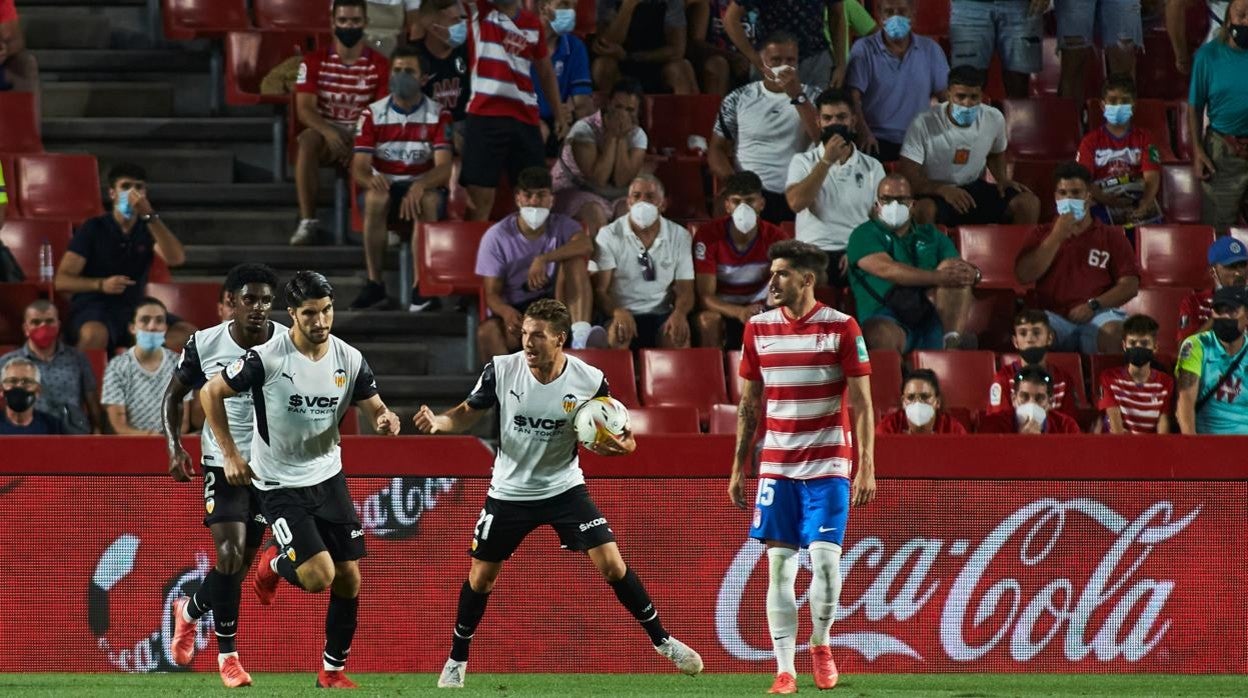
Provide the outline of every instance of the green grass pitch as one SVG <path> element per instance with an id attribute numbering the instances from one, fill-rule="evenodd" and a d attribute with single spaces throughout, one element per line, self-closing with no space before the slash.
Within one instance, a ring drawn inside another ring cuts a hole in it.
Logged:
<path id="1" fill-rule="evenodd" d="M 834 692 L 819 693 L 809 676 L 799 676 L 799 695 L 825 695 L 829 698 L 852 696 L 909 696 L 967 698 L 994 696 L 1103 696 L 1107 698 L 1128 698 L 1138 696 L 1248 696 L 1248 676 L 971 674 L 905 675 L 872 674 L 843 676 Z M 436 676 L 429 674 L 350 674 L 362 687 L 351 696 L 489 696 L 500 698 L 515 696 L 622 696 L 764 696 L 772 678 L 766 675 L 718 674 L 691 678 L 677 675 L 529 674 L 469 674 L 465 691 L 436 690 Z M 134 675 L 116 674 L 0 674 L 0 696 L 122 696 L 126 698 L 227 695 L 215 673 Z M 252 674 L 256 686 L 242 695 L 269 696 L 320 695 L 313 688 L 315 674 Z"/>

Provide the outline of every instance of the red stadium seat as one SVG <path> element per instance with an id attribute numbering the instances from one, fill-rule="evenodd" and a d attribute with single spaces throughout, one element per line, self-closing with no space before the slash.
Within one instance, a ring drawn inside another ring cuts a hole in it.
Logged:
<path id="1" fill-rule="evenodd" d="M 718 95 L 697 95 L 652 95 L 647 97 L 646 131 L 649 138 L 650 151 L 667 155 L 689 153 L 687 140 L 690 135 L 701 135 L 709 142 L 722 98 Z"/>
<path id="2" fill-rule="evenodd" d="M 706 191 L 704 184 L 702 162 L 699 158 L 677 157 L 657 163 L 654 174 L 663 182 L 667 200 L 667 206 L 664 216 L 677 221 L 708 218 Z"/>
<path id="3" fill-rule="evenodd" d="M 709 429 L 709 433 L 716 434 L 735 434 L 737 427 L 737 413 L 738 409 L 737 405 L 720 403 L 712 406 Z"/>
<path id="4" fill-rule="evenodd" d="M 686 349 L 644 349 L 640 351 L 640 394 L 643 406 L 690 406 L 698 408 L 701 420 L 709 419 L 711 405 L 728 402 L 724 378 L 722 353 L 718 349 L 704 348 Z"/>
<path id="5" fill-rule="evenodd" d="M 220 319 L 217 310 L 217 303 L 220 296 L 221 284 L 213 282 L 184 282 L 180 283 L 148 282 L 147 287 L 147 294 L 163 301 L 169 311 L 199 328 L 211 327 L 219 323 Z"/>
<path id="6" fill-rule="evenodd" d="M 1033 158 L 1072 159 L 1077 151 L 1081 134 L 1079 105 L 1071 99 L 1055 97 L 1045 97 L 1025 100 L 1005 100 L 1003 104 L 1008 136 L 1008 149 L 1011 154 Z"/>
<path id="7" fill-rule="evenodd" d="M 18 197 L 23 215 L 30 218 L 48 218 L 78 222 L 102 214 L 101 190 L 97 162 L 93 156 L 81 154 L 42 153 L 21 155 L 16 159 Z"/>
<path id="8" fill-rule="evenodd" d="M 238 106 L 261 104 L 284 104 L 290 101 L 290 95 L 263 95 L 260 91 L 260 84 L 265 75 L 280 63 L 311 48 L 316 38 L 310 34 L 287 32 L 230 32 L 225 39 L 225 99 L 228 104 Z"/>
<path id="9" fill-rule="evenodd" d="M 1 283 L 0 288 L 0 343 L 20 345 L 26 341 L 22 326 L 26 306 L 42 296 L 42 288 L 36 283 Z"/>
<path id="10" fill-rule="evenodd" d="M 1030 84 L 1031 96 L 1042 97 L 1056 96 L 1059 90 L 1061 73 L 1060 62 L 1060 55 L 1057 49 L 1057 38 L 1048 36 L 1042 39 L 1042 65 L 1041 72 L 1033 75 Z M 1104 62 L 1099 48 L 1095 48 L 1085 63 L 1084 76 L 1084 94 L 1090 96 L 1101 96 L 1104 79 Z"/>
<path id="11" fill-rule="evenodd" d="M 313 0 L 252 0 L 257 26 L 262 29 L 270 30 L 325 32 L 331 25 L 330 3 Z"/>
<path id="12" fill-rule="evenodd" d="M 1034 229 L 1032 225 L 973 225 L 959 227 L 953 237 L 962 258 L 980 269 L 982 278 L 976 289 L 1008 289 L 1018 293 L 1024 292 L 1030 286 L 1019 283 L 1014 270 L 1016 260 Z"/>
<path id="13" fill-rule="evenodd" d="M 1175 123 L 1175 127 L 1172 133 L 1174 138 L 1175 154 L 1178 160 L 1189 163 L 1192 159 L 1192 137 L 1187 119 L 1187 102 L 1176 102 L 1173 107 Z"/>
<path id="14" fill-rule="evenodd" d="M 582 349 L 580 350 L 567 350 L 568 354 L 574 356 L 603 371 L 610 388 L 611 395 L 630 409 L 641 406 L 637 393 L 637 382 L 632 353 L 625 349 Z"/>
<path id="15" fill-rule="evenodd" d="M 444 222 L 422 223 L 419 227 L 420 232 L 417 249 L 419 268 L 419 289 L 421 294 L 427 296 L 442 296 L 455 294 L 476 296 L 480 293 L 481 279 L 475 272 L 477 252 L 481 239 L 492 223 L 488 221 L 450 221 Z"/>
<path id="16" fill-rule="evenodd" d="M 161 0 L 161 16 L 165 37 L 172 40 L 185 41 L 200 37 L 219 37 L 231 31 L 250 29 L 250 20 L 247 13 L 245 0 Z"/>
<path id="17" fill-rule="evenodd" d="M 1071 386 L 1076 400 L 1076 406 L 1084 408 L 1089 406 L 1088 395 L 1085 388 L 1086 382 L 1082 361 L 1082 355 L 1076 352 L 1048 352 L 1044 358 L 1047 364 L 1063 371 L 1074 379 L 1075 385 Z M 999 354 L 999 366 L 1004 366 L 1012 362 L 1021 361 L 1019 355 L 1011 352 Z"/>
<path id="18" fill-rule="evenodd" d="M 1167 35 L 1146 31 L 1144 38 L 1144 51 L 1137 53 L 1135 82 L 1137 86 L 1138 97 L 1145 98 L 1172 99 L 1185 99 L 1188 94 L 1188 77 L 1179 73 L 1175 66 L 1175 57 Z"/>
<path id="19" fill-rule="evenodd" d="M 170 269 L 164 259 L 158 254 L 154 254 L 152 264 L 149 269 L 148 278 L 148 282 L 167 283 L 171 283 L 173 279 Z"/>
<path id="20" fill-rule="evenodd" d="M 97 385 L 102 386 L 105 372 L 109 358 L 105 349 L 91 349 L 89 350 L 81 350 L 88 362 L 96 379 Z"/>
<path id="21" fill-rule="evenodd" d="M 39 251 L 44 239 L 48 240 L 52 247 L 54 271 L 59 263 L 69 243 L 72 232 L 72 225 L 66 221 L 44 220 L 7 220 L 0 230 L 0 241 L 11 251 L 26 277 L 27 281 L 33 282 L 39 279 Z"/>
<path id="22" fill-rule="evenodd" d="M 339 425 L 339 435 L 356 435 L 361 434 L 359 420 L 359 410 L 354 406 L 350 406 L 346 411 Z"/>
<path id="23" fill-rule="evenodd" d="M 1122 307 L 1127 314 L 1145 314 L 1157 321 L 1160 326 L 1157 343 L 1158 353 L 1173 356 L 1177 354 L 1178 346 L 1177 337 L 1180 303 L 1192 290 L 1188 288 L 1168 287 L 1141 288 L 1133 299 Z"/>
<path id="24" fill-rule="evenodd" d="M 578 0 L 576 10 L 576 25 L 573 32 L 583 39 L 595 33 L 596 31 L 596 0 Z"/>
<path id="25" fill-rule="evenodd" d="M 874 350 L 869 352 L 869 358 L 872 368 L 870 379 L 873 407 L 877 415 L 883 414 L 900 406 L 900 396 L 903 385 L 902 368 L 902 358 L 897 352 L 889 350 Z"/>
<path id="26" fill-rule="evenodd" d="M 1134 103 L 1132 121 L 1132 128 L 1140 128 L 1148 132 L 1158 149 L 1162 162 L 1176 162 L 1180 160 L 1172 146 L 1174 142 L 1172 124 L 1174 117 L 1174 104 L 1163 100 L 1153 99 L 1137 99 Z M 1104 108 L 1103 101 L 1099 98 L 1088 100 L 1088 131 L 1099 129 L 1104 123 L 1103 112 Z"/>
<path id="27" fill-rule="evenodd" d="M 1164 163 L 1162 167 L 1162 179 L 1160 196 L 1162 209 L 1168 222 L 1177 223 L 1200 223 L 1202 218 L 1202 198 L 1200 182 L 1195 178 L 1190 163 Z"/>
<path id="28" fill-rule="evenodd" d="M 1140 282 L 1143 287 L 1167 286 L 1189 288 L 1202 288 L 1208 285 L 1209 276 L 1206 251 L 1215 238 L 1213 227 L 1201 225 L 1145 225 L 1136 230 L 1136 244 L 1141 275 Z"/>
<path id="29" fill-rule="evenodd" d="M 651 434 L 695 434 L 700 433 L 699 417 L 697 409 L 692 407 L 664 406 L 666 407 L 648 407 L 629 409 L 631 429 L 637 435 Z"/>
<path id="30" fill-rule="evenodd" d="M 33 93 L 10 91 L 0 92 L 0 152 L 17 153 L 43 152 L 38 116 L 36 112 Z"/>
<path id="31" fill-rule="evenodd" d="M 948 407 L 958 407 L 973 410 L 982 410 L 988 407 L 987 401 L 996 370 L 994 353 L 989 351 L 936 351 L 920 350 L 912 353 L 912 361 L 915 368 L 927 368 L 933 370 L 940 380 L 942 389 L 942 404 Z"/>
<path id="32" fill-rule="evenodd" d="M 1012 347 L 1013 319 L 1019 308 L 1019 297 L 1013 290 L 976 288 L 974 294 L 967 322 L 967 331 L 978 337 L 978 345 L 981 349 L 998 350 L 1007 350 Z"/>
<path id="33" fill-rule="evenodd" d="M 927 36 L 933 38 L 949 36 L 951 8 L 950 0 L 923 0 L 912 5 L 914 9 L 912 23 L 912 31 L 916 34 Z"/>
<path id="34" fill-rule="evenodd" d="M 1056 216 L 1054 196 L 1055 184 L 1053 180 L 1054 171 L 1065 160 L 1056 160 L 1025 158 L 1020 158 L 1009 163 L 1008 170 L 1012 179 L 1025 186 L 1029 189 L 1040 199 L 1040 222 L 1044 223 L 1051 222 Z M 1074 159 L 1073 152 L 1068 159 Z"/>
<path id="35" fill-rule="evenodd" d="M 724 353 L 725 376 L 727 385 L 729 403 L 736 404 L 740 403 L 741 390 L 744 379 L 740 378 L 739 371 L 741 360 L 741 350 L 731 350 Z"/>

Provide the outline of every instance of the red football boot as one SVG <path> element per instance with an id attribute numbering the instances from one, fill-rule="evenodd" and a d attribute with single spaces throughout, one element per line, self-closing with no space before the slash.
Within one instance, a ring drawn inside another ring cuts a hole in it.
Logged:
<path id="1" fill-rule="evenodd" d="M 830 647 L 826 645 L 811 645 L 810 649 L 815 683 L 817 688 L 823 690 L 835 688 L 839 675 L 831 654 Z"/>
<path id="2" fill-rule="evenodd" d="M 181 666 L 187 666 L 192 662 L 196 649 L 197 622 L 185 620 L 184 610 L 190 601 L 189 597 L 180 597 L 173 602 L 171 611 L 174 621 L 174 635 L 171 648 L 174 661 Z"/>
<path id="3" fill-rule="evenodd" d="M 273 541 L 263 549 L 253 580 L 253 589 L 261 605 L 271 605 L 275 597 L 281 577 L 271 568 L 271 561 L 276 558 L 280 551 L 279 547 Z"/>
<path id="4" fill-rule="evenodd" d="M 795 676 L 788 673 L 778 673 L 773 684 L 768 692 L 770 694 L 794 694 L 798 692 Z"/>
<path id="5" fill-rule="evenodd" d="M 323 667 L 318 674 L 317 685 L 318 688 L 353 689 L 358 688 L 357 684 L 347 677 L 343 671 L 326 671 Z"/>
<path id="6" fill-rule="evenodd" d="M 220 664 L 220 675 L 224 685 L 228 688 L 235 688 L 248 686 L 252 686 L 252 680 L 249 674 L 244 670 L 238 657 L 233 655 L 224 658 Z"/>

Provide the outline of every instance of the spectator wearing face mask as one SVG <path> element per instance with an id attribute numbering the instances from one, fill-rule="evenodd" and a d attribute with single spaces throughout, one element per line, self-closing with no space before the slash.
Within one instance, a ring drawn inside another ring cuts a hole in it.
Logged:
<path id="1" fill-rule="evenodd" d="M 36 409 L 36 403 L 41 391 L 39 369 L 29 360 L 18 358 L 5 363 L 0 370 L 0 386 L 4 400 L 4 409 L 0 416 L 0 436 L 11 435 L 57 435 L 66 433 L 60 419 Z"/>
<path id="2" fill-rule="evenodd" d="M 1094 205 L 1091 212 L 1101 222 L 1126 228 L 1163 221 L 1157 201 L 1160 185 L 1160 154 L 1150 133 L 1132 124 L 1133 107 L 1136 92 L 1134 83 L 1128 76 L 1114 76 L 1107 81 L 1103 93 L 1105 123 L 1082 138 L 1076 160 L 1092 172 Z"/>
<path id="3" fill-rule="evenodd" d="M 946 434 L 961 435 L 966 434 L 966 429 L 960 422 L 943 410 L 939 381 L 935 373 L 929 369 L 917 369 L 909 372 L 903 385 L 901 397 L 902 409 L 894 412 L 880 420 L 876 428 L 877 434 Z"/>
<path id="4" fill-rule="evenodd" d="M 1240 209 L 1248 199 L 1248 92 L 1244 88 L 1244 79 L 1248 71 L 1248 0 L 1234 0 L 1228 4 L 1217 39 L 1202 46 L 1196 53 L 1191 74 L 1187 113 L 1188 132 L 1193 135 L 1192 154 L 1194 174 L 1202 181 L 1203 223 L 1214 226 L 1221 235 L 1238 221 Z"/>
<path id="5" fill-rule="evenodd" d="M 1021 369 L 1028 366 L 1036 366 L 1046 371 L 1051 379 L 1050 409 L 1061 411 L 1072 418 L 1078 417 L 1073 388 L 1075 379 L 1058 366 L 1051 365 L 1047 360 L 1047 354 L 1055 338 L 1046 312 L 1038 309 L 1024 309 L 1014 317 L 1012 339 L 1013 345 L 1018 352 L 1020 360 L 1005 362 L 998 371 L 990 388 L 988 413 L 1010 411 L 1011 406 L 1008 400 L 1014 389 L 1014 379 Z"/>
<path id="6" fill-rule="evenodd" d="M 167 310 L 161 301 L 149 297 L 142 300 L 136 309 L 130 329 L 136 340 L 132 348 L 110 360 L 106 369 L 101 400 L 114 433 L 121 435 L 148 434 L 161 434 L 161 408 L 164 391 L 169 383 L 177 364 L 179 355 L 164 347 L 167 324 Z M 182 431 L 186 431 L 191 410 L 185 410 Z"/>
<path id="7" fill-rule="evenodd" d="M 1248 381 L 1248 361 L 1244 361 L 1248 348 L 1244 332 L 1248 317 L 1245 308 L 1248 303 L 1242 287 L 1223 287 L 1213 293 L 1211 330 L 1194 334 L 1181 344 L 1177 369 L 1177 394 L 1176 417 L 1181 434 L 1248 434 L 1248 393 L 1243 389 Z"/>
<path id="8" fill-rule="evenodd" d="M 1118 434 L 1129 433 L 1167 433 L 1171 432 L 1170 417 L 1174 392 L 1174 381 L 1172 377 L 1152 367 L 1159 325 L 1155 320 L 1146 315 L 1132 315 L 1124 323 L 1123 353 L 1126 365 L 1105 369 L 1097 379 L 1098 390 L 1097 409 L 1103 412 L 1095 431 Z"/>
<path id="9" fill-rule="evenodd" d="M 535 8 L 544 25 L 547 47 L 559 89 L 558 100 L 572 119 L 577 120 L 590 116 L 596 111 L 593 96 L 594 86 L 587 49 L 583 41 L 573 33 L 577 22 L 576 0 L 537 0 Z M 534 68 L 531 73 L 537 96 L 543 139 L 546 144 L 547 156 L 554 157 L 559 154 L 561 142 L 555 135 L 554 114 Z"/>
<path id="10" fill-rule="evenodd" d="M 984 434 L 1077 434 L 1081 432 L 1077 421 L 1063 413 L 1052 409 L 1052 379 L 1048 372 L 1038 366 L 1024 366 L 1015 376 L 1011 398 L 1012 410 L 985 415 L 980 419 L 977 433 Z"/>
<path id="11" fill-rule="evenodd" d="M 1194 291 L 1181 301 L 1179 310 L 1178 339 L 1180 343 L 1188 337 L 1211 328 L 1210 318 L 1213 295 L 1216 289 L 1227 287 L 1244 287 L 1248 270 L 1248 248 L 1239 239 L 1229 236 L 1223 236 L 1213 242 L 1206 253 L 1213 282 L 1212 288 Z"/>
<path id="12" fill-rule="evenodd" d="M 27 340 L 22 346 L 0 357 L 0 366 L 19 359 L 31 362 L 38 369 L 40 386 L 37 409 L 52 416 L 65 426 L 65 433 L 76 434 L 100 433 L 103 425 L 96 377 L 86 357 L 76 349 L 60 340 L 61 325 L 57 308 L 51 301 L 40 299 L 31 303 L 24 311 L 22 328 Z"/>
<path id="13" fill-rule="evenodd" d="M 457 0 L 423 0 L 418 17 L 418 25 L 423 31 L 423 36 L 412 43 L 421 62 L 425 95 L 439 103 L 451 115 L 451 131 L 448 139 L 453 143 L 456 154 L 463 151 L 463 129 L 470 92 L 470 76 L 468 67 L 467 26 L 464 11 Z"/>

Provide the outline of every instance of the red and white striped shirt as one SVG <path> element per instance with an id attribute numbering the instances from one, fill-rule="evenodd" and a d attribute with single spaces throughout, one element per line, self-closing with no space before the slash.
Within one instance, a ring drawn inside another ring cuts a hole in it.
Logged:
<path id="1" fill-rule="evenodd" d="M 851 317 L 817 302 L 815 307 L 802 318 L 791 319 L 782 308 L 755 315 L 745 327 L 740 376 L 750 381 L 761 381 L 766 402 L 766 432 L 760 464 L 760 476 L 773 478 L 812 479 L 831 477 L 849 478 L 854 456 L 849 410 L 841 410 L 847 387 L 846 377 L 868 376 L 871 372 L 868 353 L 857 322 Z"/>
<path id="2" fill-rule="evenodd" d="M 388 61 L 385 56 L 365 47 L 360 57 L 350 65 L 343 64 L 332 44 L 313 53 L 306 54 L 300 66 L 295 87 L 297 92 L 316 94 L 318 111 L 322 117 L 345 128 L 354 130 L 361 112 L 366 105 L 387 95 L 390 69 Z"/>
<path id="3" fill-rule="evenodd" d="M 770 260 L 767 255 L 768 248 L 775 242 L 791 237 L 783 228 L 759 219 L 756 236 L 743 251 L 736 248 L 730 232 L 731 217 L 724 217 L 708 222 L 700 227 L 694 239 L 694 268 L 696 274 L 714 275 L 716 279 L 716 294 L 724 303 L 747 304 L 761 301 L 765 298 L 770 274 Z"/>
<path id="4" fill-rule="evenodd" d="M 471 95 L 467 110 L 468 115 L 507 117 L 535 126 L 539 124 L 538 104 L 531 73 L 532 62 L 545 58 L 549 55 L 542 24 L 537 14 L 521 8 L 514 19 L 498 10 L 490 0 L 477 0 L 474 14 L 469 25 L 468 47 L 470 63 Z"/>
<path id="5" fill-rule="evenodd" d="M 383 175 L 389 182 L 409 181 L 434 168 L 434 152 L 451 148 L 446 135 L 451 121 L 450 114 L 435 100 L 422 96 L 422 101 L 409 112 L 402 112 L 389 96 L 370 104 L 360 116 L 353 152 L 373 154 L 373 169 Z"/>
<path id="6" fill-rule="evenodd" d="M 1022 367 L 1021 361 L 1011 361 L 998 370 L 990 387 L 989 406 L 985 413 L 992 414 L 1003 412 L 1014 412 L 1011 397 L 1014 387 L 1014 379 L 1017 373 Z M 1049 364 L 1042 367 L 1049 373 L 1052 380 L 1051 386 L 1052 392 L 1049 402 L 1049 409 L 1060 411 L 1074 418 L 1078 418 L 1075 394 L 1070 394 L 1068 400 L 1068 386 L 1073 386 L 1075 379 L 1060 367 Z"/>
<path id="7" fill-rule="evenodd" d="M 1158 420 L 1162 414 L 1169 413 L 1174 390 L 1174 382 L 1171 376 L 1155 369 L 1151 370 L 1149 378 L 1143 383 L 1136 383 L 1125 365 L 1102 371 L 1099 378 L 1099 392 L 1097 408 L 1102 411 L 1115 406 L 1120 409 L 1125 429 L 1131 433 L 1156 433 Z"/>

